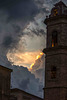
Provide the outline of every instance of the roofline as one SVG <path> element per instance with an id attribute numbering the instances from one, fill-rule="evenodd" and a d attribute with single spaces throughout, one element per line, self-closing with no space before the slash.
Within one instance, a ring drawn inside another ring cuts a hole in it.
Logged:
<path id="1" fill-rule="evenodd" d="M 11 92 L 19 92 L 17 91 L 22 92 L 23 92 L 30 95 L 40 99 L 43 100 L 43 99 L 39 97 L 29 93 L 17 88 L 13 88 L 12 90 L 11 88 Z"/>
<path id="2" fill-rule="evenodd" d="M 62 2 L 65 7 L 67 7 L 64 2 L 61 1 L 60 1 L 55 4 L 53 5 L 55 6 L 59 4 L 61 2 Z"/>
<path id="3" fill-rule="evenodd" d="M 1 65 L 0 64 L 0 68 L 1 68 L 8 71 L 12 72 L 13 70 L 8 68 Z"/>

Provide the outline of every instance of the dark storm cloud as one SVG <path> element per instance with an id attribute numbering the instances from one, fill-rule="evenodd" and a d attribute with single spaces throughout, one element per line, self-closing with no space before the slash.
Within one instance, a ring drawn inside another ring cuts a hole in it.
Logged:
<path id="1" fill-rule="evenodd" d="M 22 0 L 0 0 L 0 8 L 7 8 L 12 6 Z"/>
<path id="2" fill-rule="evenodd" d="M 43 74 L 43 72 L 44 68 L 36 70 L 36 74 L 39 76 Z"/>
<path id="3" fill-rule="evenodd" d="M 29 19 L 27 20 L 33 19 L 33 15 L 34 17 L 37 13 L 38 12 L 39 12 L 37 7 L 34 1 L 35 0 L 0 0 L 0 5 L 1 5 L 0 7 L 1 9 L 5 9 L 9 14 L 10 18 L 9 16 L 9 19 L 14 18 L 22 18 L 23 16 L 24 20 L 25 20 Z"/>
<path id="4" fill-rule="evenodd" d="M 23 79 L 21 82 L 21 84 L 19 84 L 19 87 L 24 90 L 26 90 L 28 87 L 28 85 L 30 81 L 29 79 Z"/>
<path id="5" fill-rule="evenodd" d="M 59 1 L 60 0 L 52 0 L 53 3 L 55 3 Z"/>
<path id="6" fill-rule="evenodd" d="M 11 67 L 13 70 L 11 78 L 12 76 L 11 80 L 12 78 L 11 83 L 11 87 L 14 88 L 18 88 L 30 93 L 35 95 L 43 97 L 42 96 L 42 91 L 39 91 L 43 89 L 40 87 L 43 87 L 43 85 L 40 86 L 41 82 L 40 84 L 39 79 L 35 78 L 35 75 L 28 71 L 28 69 L 23 67 L 24 66 L 18 67 L 20 66 L 11 66 Z"/>
<path id="7" fill-rule="evenodd" d="M 42 29 L 41 28 L 39 32 L 43 35 L 45 35 L 46 34 L 44 30 Z"/>
<path id="8" fill-rule="evenodd" d="M 44 7 L 44 3 L 46 5 L 46 1 L 45 3 L 46 0 L 36 0 L 37 4 L 39 7 L 40 11 L 41 11 L 47 14 L 49 13 L 49 8 L 47 11 L 48 6 L 45 6 Z"/>
<path id="9" fill-rule="evenodd" d="M 45 0 L 35 0 L 40 7 L 42 7 L 44 3 Z"/>
<path id="10" fill-rule="evenodd" d="M 6 48 L 8 52 L 9 49 L 16 48 L 17 48 L 17 44 L 20 39 L 19 36 L 14 37 L 7 35 L 6 35 L 3 40 L 2 45 L 1 43 L 2 49 L 4 46 L 5 50 Z"/>
<path id="11" fill-rule="evenodd" d="M 4 38 L 3 45 L 4 47 L 9 48 L 13 41 L 13 38 L 9 36 L 8 36 Z"/>
<path id="12" fill-rule="evenodd" d="M 43 92 L 43 85 L 39 85 L 39 92 Z"/>
<path id="13" fill-rule="evenodd" d="M 20 38 L 16 36 L 16 37 L 9 36 L 5 36 L 1 45 L 3 49 L 3 46 L 6 50 L 7 48 L 7 51 L 10 49 L 16 48 L 17 50 L 17 44 L 20 39 Z"/>
<path id="14" fill-rule="evenodd" d="M 19 37 L 21 37 L 21 35 L 25 34 L 23 32 L 19 32 L 23 29 L 25 28 L 23 27 L 27 25 L 29 21 L 34 20 L 34 15 L 35 17 L 37 13 L 38 14 L 40 9 L 37 7 L 35 0 L 14 0 L 16 1 L 12 0 L 0 0 L 0 8 L 2 13 L 2 9 L 4 11 L 3 13 L 1 16 L 4 16 L 4 13 L 5 11 L 5 15 L 9 15 L 6 17 L 5 17 L 2 19 L 0 20 L 4 20 L 5 18 L 5 22 L 3 23 L 1 23 L 1 28 L 2 26 L 1 33 L 4 34 L 0 36 L 2 36 L 1 39 L 3 36 L 3 43 L 2 43 L 4 47 L 8 47 L 9 48 L 15 46 L 16 46 L 16 45 L 19 40 L 18 36 Z M 39 31 L 37 30 L 38 31 L 32 30 L 34 33 L 35 34 L 39 35 Z M 43 31 L 42 29 L 42 33 L 45 33 Z M 8 30 L 9 28 L 9 32 L 8 34 Z M 4 29 L 4 33 L 2 32 Z M 43 3 L 42 1 L 41 5 Z M 41 2 L 36 2 L 39 3 Z M 8 42 L 10 43 L 7 43 Z"/>
<path id="15" fill-rule="evenodd" d="M 45 36 L 46 34 L 44 30 L 42 29 L 35 29 L 37 30 L 33 29 L 32 30 L 30 29 L 29 28 L 30 31 L 38 36 L 43 36 L 41 35 Z M 29 34 L 30 33 L 26 34 L 29 35 Z"/>
<path id="16" fill-rule="evenodd" d="M 17 25 L 14 24 L 12 25 L 15 30 L 14 29 L 15 33 L 19 33 L 21 29 L 21 27 Z"/>
<path id="17" fill-rule="evenodd" d="M 6 56 L 6 54 L 7 50 L 1 46 L 0 47 L 0 65 L 2 65 L 6 67 L 10 68 L 11 64 L 8 60 Z"/>
<path id="18" fill-rule="evenodd" d="M 43 9 L 41 10 L 47 14 L 50 12 L 50 11 L 45 8 L 41 8 Z"/>
<path id="19" fill-rule="evenodd" d="M 0 22 L 1 23 L 0 32 L 1 30 L 0 34 L 1 32 L 1 38 L 0 42 L 1 41 L 3 46 L 5 47 L 9 47 L 8 48 L 16 46 L 18 41 L 19 41 L 19 37 L 20 39 L 21 35 L 25 34 L 23 32 L 19 32 L 25 28 L 23 27 L 27 27 L 25 26 L 30 22 L 28 21 L 34 20 L 34 16 L 36 16 L 36 15 L 39 11 L 39 10 L 34 0 L 0 0 L 0 17 L 1 15 L 0 20 L 1 20 Z M 1 21 L 2 21 L 3 19 L 3 24 Z M 4 33 L 3 31 L 4 29 Z"/>
<path id="20" fill-rule="evenodd" d="M 24 90 L 28 88 L 28 90 L 30 93 L 34 93 L 39 95 L 39 92 L 37 91 L 39 88 L 39 84 L 40 86 L 39 79 L 38 81 L 35 77 L 35 75 L 31 74 L 28 70 L 27 68 L 16 66 L 12 66 L 10 62 L 8 62 L 8 60 L 6 56 L 9 49 L 10 50 L 12 48 L 16 48 L 18 47 L 17 44 L 19 41 L 22 33 L 23 33 L 24 36 L 24 33 L 22 32 L 21 32 L 28 23 L 29 22 L 32 20 L 34 20 L 34 15 L 35 17 L 37 13 L 38 14 L 40 9 L 37 6 L 34 0 L 0 0 L 0 49 L 1 47 L 0 52 L 1 52 L 0 55 L 0 64 L 9 68 L 13 69 L 12 78 L 11 77 L 12 81 L 12 87 L 21 88 L 21 86 L 23 90 L 24 88 Z M 39 32 L 37 29 L 37 33 L 36 31 L 32 31 L 36 33 L 35 34 L 40 35 L 38 34 Z M 40 30 L 41 34 L 44 34 L 44 31 L 42 30 Z M 34 88 L 32 89 L 32 91 L 30 87 Z M 20 45 L 19 48 L 20 50 Z M 23 42 L 22 44 L 24 44 Z"/>

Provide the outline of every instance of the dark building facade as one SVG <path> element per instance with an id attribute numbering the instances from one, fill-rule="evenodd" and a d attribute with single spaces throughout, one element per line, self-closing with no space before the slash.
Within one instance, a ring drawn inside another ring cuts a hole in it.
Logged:
<path id="1" fill-rule="evenodd" d="M 44 100 L 42 98 L 35 96 L 24 91 L 16 88 L 15 89 L 11 89 L 11 93 L 12 97 L 11 95 L 12 98 L 9 100 Z"/>
<path id="2" fill-rule="evenodd" d="M 46 54 L 45 59 L 46 64 L 45 65 L 45 81 L 44 96 L 44 100 L 67 100 L 67 6 L 61 1 L 57 3 L 56 3 L 53 8 L 52 7 L 51 14 L 48 16 L 47 16 L 44 22 L 47 26 L 47 44 L 46 49 L 45 49 L 42 51 Z"/>
<path id="3" fill-rule="evenodd" d="M 11 74 L 12 70 L 0 65 L 0 100 L 10 100 L 10 84 Z"/>

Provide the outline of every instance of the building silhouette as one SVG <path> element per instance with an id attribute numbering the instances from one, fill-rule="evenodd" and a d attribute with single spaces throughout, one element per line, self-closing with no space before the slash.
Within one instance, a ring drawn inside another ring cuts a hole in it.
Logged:
<path id="1" fill-rule="evenodd" d="M 44 100 L 67 100 L 67 6 L 61 1 L 57 3 L 56 3 L 53 8 L 52 7 L 51 13 L 48 17 L 47 15 L 46 18 L 44 22 L 47 26 L 47 45 L 45 50 L 44 48 L 43 52 L 46 54 L 45 59 L 45 81 L 44 96 Z"/>
<path id="2" fill-rule="evenodd" d="M 12 70 L 0 65 L 0 100 L 10 100 L 10 84 L 11 74 Z"/>

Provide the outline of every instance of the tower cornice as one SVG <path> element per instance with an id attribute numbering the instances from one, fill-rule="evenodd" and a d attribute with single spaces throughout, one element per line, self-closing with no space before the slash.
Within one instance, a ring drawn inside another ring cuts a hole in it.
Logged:
<path id="1" fill-rule="evenodd" d="M 57 46 L 55 47 L 45 48 L 43 51 L 43 53 L 47 54 L 46 53 L 48 52 L 55 51 L 63 49 L 67 50 L 67 46 Z"/>
<path id="2" fill-rule="evenodd" d="M 66 15 L 62 14 L 64 15 L 59 15 L 52 17 L 48 17 L 50 18 L 46 17 L 46 20 L 45 18 L 44 22 L 47 26 L 48 21 L 49 22 L 53 22 L 51 21 L 62 19 L 66 19 L 67 21 L 67 15 Z"/>

